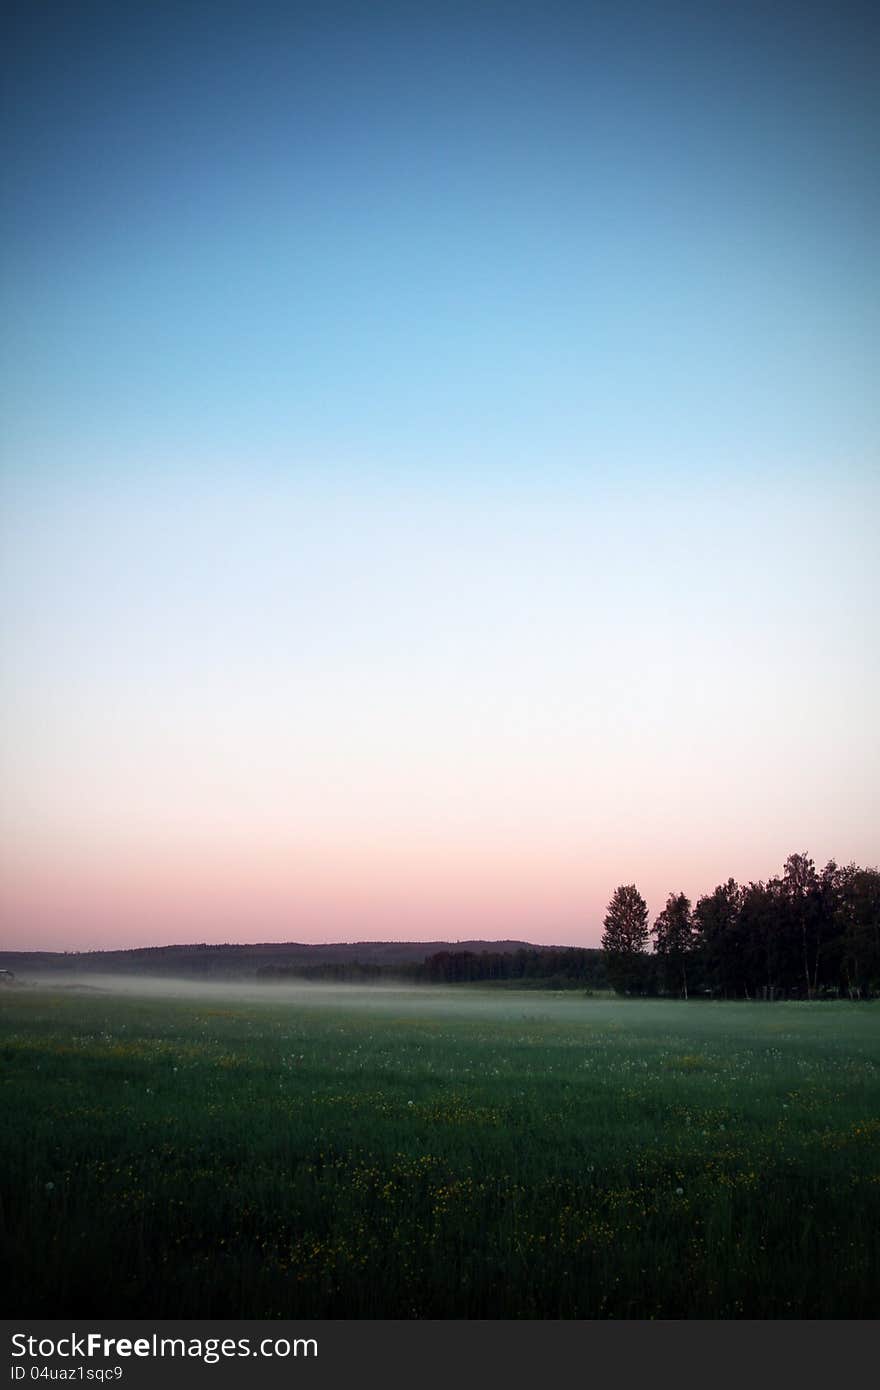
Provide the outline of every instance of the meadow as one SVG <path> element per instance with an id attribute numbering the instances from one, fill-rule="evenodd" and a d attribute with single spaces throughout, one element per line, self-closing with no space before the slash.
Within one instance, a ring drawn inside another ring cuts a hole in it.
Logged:
<path id="1" fill-rule="evenodd" d="M 5 1316 L 425 1318 L 857 1318 L 877 1316 L 880 1277 L 880 1005 L 838 1002 L 761 1004 L 622 1000 L 474 989 L 244 988 L 240 990 L 139 984 L 103 990 L 8 988 L 0 997 L 2 1235 L 10 1281 Z"/>

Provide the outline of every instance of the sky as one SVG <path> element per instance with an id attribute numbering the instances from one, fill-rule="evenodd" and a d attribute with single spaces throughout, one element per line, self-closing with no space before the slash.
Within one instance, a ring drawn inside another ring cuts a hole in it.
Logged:
<path id="1" fill-rule="evenodd" d="M 790 852 L 876 865 L 878 833 L 880 331 L 880 27 L 869 6 L 851 4 L 505 3 L 29 3 L 8 7 L 3 57 L 0 568 L 0 936 L 9 949 L 92 949 L 179 941 L 511 938 L 595 946 L 614 887 L 635 881 L 656 914 L 668 893 L 772 876 Z"/>

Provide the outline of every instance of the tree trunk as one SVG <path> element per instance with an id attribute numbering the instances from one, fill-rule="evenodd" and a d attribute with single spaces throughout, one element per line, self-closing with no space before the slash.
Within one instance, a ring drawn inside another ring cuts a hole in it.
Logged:
<path id="1" fill-rule="evenodd" d="M 806 922 L 802 920 L 802 931 L 803 957 L 807 996 L 808 1000 L 812 999 L 812 992 L 809 967 L 807 941 Z"/>

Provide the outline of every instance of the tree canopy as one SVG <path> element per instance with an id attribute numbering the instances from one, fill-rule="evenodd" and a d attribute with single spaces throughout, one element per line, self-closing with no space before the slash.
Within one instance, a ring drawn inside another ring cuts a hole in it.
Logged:
<path id="1" fill-rule="evenodd" d="M 742 885 L 731 878 L 699 898 L 694 907 L 683 893 L 670 893 L 650 932 L 655 950 L 648 954 L 647 908 L 634 885 L 618 887 L 608 907 L 602 944 L 610 983 L 620 991 L 755 999 L 814 998 L 824 995 L 860 998 L 880 994 L 880 870 L 828 862 L 820 871 L 806 852 L 787 857 L 780 876 Z"/>

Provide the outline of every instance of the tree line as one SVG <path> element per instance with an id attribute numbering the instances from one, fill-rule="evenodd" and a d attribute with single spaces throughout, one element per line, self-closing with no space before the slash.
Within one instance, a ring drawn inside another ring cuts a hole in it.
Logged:
<path id="1" fill-rule="evenodd" d="M 430 954 L 424 961 L 392 964 L 377 964 L 354 961 L 324 962 L 313 965 L 269 966 L 258 969 L 257 978 L 264 982 L 281 982 L 294 979 L 343 983 L 376 983 L 384 981 L 433 984 L 484 983 L 509 983 L 528 988 L 606 988 L 608 983 L 604 954 L 597 948 L 573 948 L 535 947 L 506 951 L 444 950 Z"/>
<path id="2" fill-rule="evenodd" d="M 830 862 L 819 871 L 806 853 L 789 855 L 780 876 L 742 886 L 730 878 L 693 904 L 683 892 L 672 893 L 651 925 L 646 901 L 634 884 L 618 886 L 606 910 L 601 948 L 535 947 L 499 951 L 442 949 L 422 961 L 381 963 L 350 960 L 303 964 L 267 964 L 256 971 L 263 983 L 294 979 L 346 983 L 400 982 L 434 984 L 484 983 L 547 989 L 613 989 L 626 995 L 766 1000 L 830 997 L 868 998 L 880 995 L 880 870 Z"/>
<path id="3" fill-rule="evenodd" d="M 779 877 L 740 886 L 731 878 L 692 904 L 684 893 L 672 893 L 651 927 L 646 902 L 634 884 L 618 886 L 606 910 L 602 947 L 610 985 L 622 993 L 760 999 L 836 997 L 865 998 L 880 994 L 880 870 L 830 862 L 819 871 L 807 853 L 789 855 Z"/>

